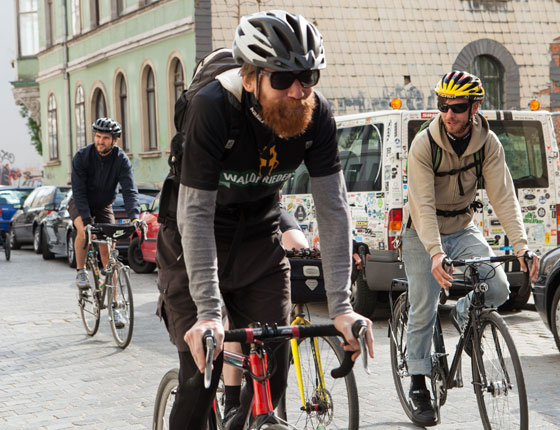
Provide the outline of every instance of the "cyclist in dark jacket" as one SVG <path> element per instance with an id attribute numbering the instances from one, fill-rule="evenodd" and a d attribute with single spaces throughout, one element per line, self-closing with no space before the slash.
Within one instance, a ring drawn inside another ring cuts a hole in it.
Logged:
<path id="1" fill-rule="evenodd" d="M 137 222 L 140 211 L 138 193 L 133 176 L 131 163 L 122 149 L 116 145 L 121 134 L 121 128 L 119 123 L 109 118 L 98 118 L 93 125 L 94 143 L 79 150 L 75 155 L 72 162 L 72 195 L 68 209 L 76 230 L 75 247 L 77 270 L 76 283 L 78 287 L 87 287 L 89 283 L 85 266 L 86 252 L 83 248 L 85 240 L 85 226 L 93 222 L 102 223 L 115 223 L 112 204 L 116 197 L 118 183 L 121 187 L 126 209 L 129 218 Z M 104 267 L 108 260 L 108 249 L 101 246 L 99 250 Z"/>
<path id="2" fill-rule="evenodd" d="M 334 324 L 350 343 L 345 349 L 355 351 L 354 358 L 359 355 L 360 346 L 351 334 L 351 326 L 357 319 L 365 319 L 368 325 L 367 340 L 370 356 L 373 356 L 373 337 L 370 321 L 353 312 L 349 299 L 351 266 L 350 221 L 346 197 L 346 189 L 337 149 L 336 125 L 328 103 L 322 95 L 312 89 L 319 81 L 319 69 L 326 67 L 322 38 L 315 26 L 301 16 L 281 11 L 259 13 L 242 18 L 237 30 L 232 54 L 242 67 L 224 73 L 223 78 L 238 89 L 244 132 L 224 158 L 228 136 L 225 87 L 215 80 L 198 91 L 190 103 L 182 126 L 186 137 L 178 201 L 177 221 L 181 242 L 177 244 L 177 231 L 165 226 L 158 232 L 158 286 L 160 290 L 159 313 L 165 320 L 172 340 L 178 348 L 180 361 L 179 384 L 170 418 L 170 429 L 204 430 L 222 367 L 223 330 L 221 315 L 220 291 L 223 296 L 232 328 L 246 327 L 251 322 L 288 324 L 290 308 L 289 264 L 281 244 L 278 228 L 280 215 L 279 190 L 303 161 L 308 169 L 318 218 L 329 311 Z M 288 365 L 288 343 L 274 349 L 275 372 L 270 379 L 272 402 L 276 405 L 286 385 Z M 202 335 L 208 328 L 214 331 L 217 343 L 211 389 L 205 390 L 200 372 L 204 367 Z M 248 384 L 242 392 L 239 412 L 228 422 L 227 430 L 240 430 L 251 403 L 251 389 Z"/>

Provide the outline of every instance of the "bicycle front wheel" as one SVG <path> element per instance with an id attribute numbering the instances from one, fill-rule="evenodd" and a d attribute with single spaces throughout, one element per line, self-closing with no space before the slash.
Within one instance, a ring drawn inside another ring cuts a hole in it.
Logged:
<path id="1" fill-rule="evenodd" d="M 116 281 L 113 290 L 111 301 L 109 308 L 111 327 L 114 339 L 118 346 L 124 349 L 128 346 L 132 338 L 134 322 L 134 315 L 133 298 L 128 269 L 124 267 L 120 267 L 117 271 Z"/>
<path id="2" fill-rule="evenodd" d="M 99 291 L 96 286 L 98 282 L 95 272 L 96 267 L 94 265 L 98 263 L 93 261 L 89 257 L 86 264 L 88 275 L 89 286 L 86 288 L 80 288 L 78 291 L 78 300 L 80 311 L 82 321 L 87 334 L 90 336 L 94 336 L 97 332 L 99 327 L 100 318 Z"/>
<path id="3" fill-rule="evenodd" d="M 491 311 L 480 316 L 480 345 L 473 345 L 473 351 L 480 350 L 482 354 L 481 358 L 473 357 L 472 362 L 473 384 L 484 429 L 528 429 L 528 405 L 524 379 L 520 360 L 513 340 L 505 322 L 497 312 Z"/>
<path id="4" fill-rule="evenodd" d="M 11 256 L 11 243 L 9 239 L 9 235 L 5 233 L 4 234 L 3 241 L 4 247 L 5 257 L 7 261 L 9 261 Z"/>
<path id="5" fill-rule="evenodd" d="M 302 376 L 302 384 L 300 388 L 297 380 L 293 354 L 290 354 L 290 364 L 287 389 L 278 407 L 278 414 L 280 418 L 299 429 L 344 429 L 357 430 L 359 426 L 359 402 L 354 373 L 350 372 L 345 378 L 336 379 L 331 376 L 330 371 L 334 368 L 339 367 L 343 359 L 344 352 L 340 344 L 340 340 L 335 337 L 306 338 L 298 344 L 298 350 Z M 324 386 L 320 381 L 323 374 Z M 303 400 L 299 390 L 303 390 Z"/>
<path id="6" fill-rule="evenodd" d="M 152 430 L 165 430 L 169 429 L 169 416 L 173 405 L 178 384 L 178 369 L 172 369 L 166 373 L 159 384 L 154 407 L 153 423 Z"/>

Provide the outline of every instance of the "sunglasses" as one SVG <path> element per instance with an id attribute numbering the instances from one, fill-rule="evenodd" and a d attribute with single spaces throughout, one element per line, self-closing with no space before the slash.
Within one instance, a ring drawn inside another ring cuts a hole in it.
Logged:
<path id="1" fill-rule="evenodd" d="M 464 113 L 469 108 L 469 104 L 468 102 L 466 103 L 462 103 L 454 104 L 450 105 L 445 103 L 442 104 L 438 103 L 438 109 L 440 112 L 447 113 L 449 109 L 451 109 L 453 113 L 457 114 Z"/>
<path id="2" fill-rule="evenodd" d="M 271 87 L 277 90 L 285 90 L 291 87 L 294 81 L 297 79 L 303 88 L 307 88 L 315 86 L 318 83 L 320 76 L 319 70 L 306 70 L 298 73 L 288 72 L 271 72 L 264 70 L 260 70 L 262 75 L 269 76 Z"/>

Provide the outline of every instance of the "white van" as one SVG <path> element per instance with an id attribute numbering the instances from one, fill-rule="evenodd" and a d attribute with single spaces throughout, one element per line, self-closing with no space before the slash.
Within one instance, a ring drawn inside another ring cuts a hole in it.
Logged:
<path id="1" fill-rule="evenodd" d="M 353 276 L 352 303 L 358 312 L 370 316 L 378 300 L 386 300 L 387 295 L 378 292 L 390 290 L 394 278 L 405 278 L 404 269 L 392 242 L 401 229 L 403 206 L 407 200 L 406 158 L 409 146 L 421 125 L 435 115 L 437 111 L 417 111 L 393 110 L 337 117 L 339 151 L 347 187 L 355 240 L 369 245 L 371 257 L 366 266 L 365 276 Z M 560 170 L 560 164 L 551 113 L 542 111 L 482 111 L 504 147 L 507 162 L 516 186 L 531 249 L 541 255 L 559 244 L 557 211 L 560 200 L 560 182 L 557 178 Z M 283 189 L 283 200 L 286 208 L 295 216 L 311 243 L 316 245 L 319 240 L 307 171 L 301 165 Z M 484 190 L 480 190 L 477 197 L 484 205 L 482 212 L 476 214 L 475 221 L 497 253 L 511 252 L 505 232 L 494 213 Z M 530 285 L 517 264 L 506 267 L 512 290 L 507 306 L 520 307 L 526 303 L 530 294 Z M 397 287 L 404 288 L 402 283 L 395 283 Z"/>

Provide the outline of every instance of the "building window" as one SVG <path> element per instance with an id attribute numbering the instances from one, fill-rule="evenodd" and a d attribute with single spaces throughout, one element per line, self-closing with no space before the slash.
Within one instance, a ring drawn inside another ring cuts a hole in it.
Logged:
<path id="1" fill-rule="evenodd" d="M 91 28 L 96 28 L 99 24 L 100 19 L 99 0 L 91 0 L 90 3 L 90 24 Z"/>
<path id="2" fill-rule="evenodd" d="M 76 148 L 78 149 L 82 148 L 86 146 L 86 135 L 85 112 L 85 104 L 84 91 L 82 86 L 78 86 L 76 91 L 75 104 L 75 112 L 76 134 Z"/>
<path id="3" fill-rule="evenodd" d="M 56 100 L 54 94 L 50 94 L 48 101 L 48 116 L 47 121 L 48 127 L 48 137 L 49 159 L 52 160 L 58 160 L 59 157 L 58 152 L 57 120 L 57 113 Z"/>
<path id="4" fill-rule="evenodd" d="M 77 35 L 81 33 L 81 0 L 72 0 L 71 3 L 72 30 L 73 35 Z"/>
<path id="5" fill-rule="evenodd" d="M 39 39 L 38 30 L 38 10 L 37 0 L 19 0 L 18 4 L 18 13 L 19 17 L 18 21 L 19 27 L 19 32 L 18 36 L 19 44 L 19 52 L 20 56 L 32 56 L 38 52 Z"/>
<path id="6" fill-rule="evenodd" d="M 118 91 L 118 120 L 121 124 L 122 134 L 121 132 L 120 144 L 123 150 L 128 153 L 130 152 L 130 148 L 128 140 L 127 132 L 128 116 L 128 101 L 127 88 L 126 81 L 123 74 L 119 74 L 117 79 Z"/>
<path id="7" fill-rule="evenodd" d="M 104 117 L 107 117 L 107 111 L 105 98 L 102 91 L 98 89 L 95 93 L 94 99 L 95 101 L 95 109 L 96 119 Z"/>
<path id="8" fill-rule="evenodd" d="M 117 16 L 121 16 L 123 14 L 124 4 L 123 6 L 124 1 L 122 0 L 116 0 L 116 10 Z"/>
<path id="9" fill-rule="evenodd" d="M 180 60 L 176 58 L 175 65 L 173 74 L 174 96 L 174 101 L 177 101 L 181 95 L 184 89 L 184 77 L 182 65 Z"/>
<path id="10" fill-rule="evenodd" d="M 148 151 L 157 150 L 157 131 L 156 108 L 155 80 L 152 68 L 148 66 L 146 72 L 146 84 L 145 88 L 146 100 L 146 107 L 148 130 Z"/>
<path id="11" fill-rule="evenodd" d="M 54 15 L 54 7 L 53 0 L 46 0 L 45 5 L 45 17 L 46 37 L 46 41 L 47 47 L 53 46 L 54 41 L 55 24 Z"/>
<path id="12" fill-rule="evenodd" d="M 482 55 L 475 57 L 472 66 L 473 73 L 481 79 L 485 92 L 485 96 L 483 106 L 486 109 L 494 109 L 498 110 L 504 108 L 503 77 L 504 75 L 502 66 L 498 60 L 491 56 L 487 55 Z"/>

